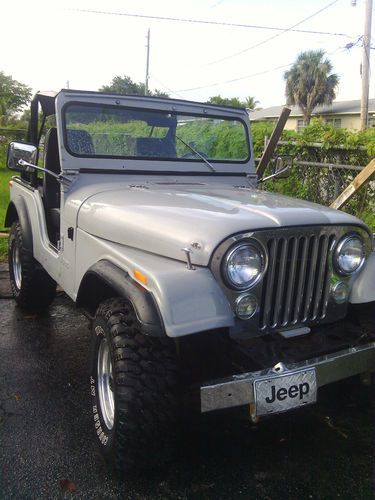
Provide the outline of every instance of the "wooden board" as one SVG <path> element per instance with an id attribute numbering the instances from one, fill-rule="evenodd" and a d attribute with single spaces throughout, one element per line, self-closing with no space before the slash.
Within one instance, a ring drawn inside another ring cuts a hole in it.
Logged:
<path id="1" fill-rule="evenodd" d="M 347 203 L 356 192 L 368 182 L 375 173 L 375 157 L 368 165 L 361 170 L 361 171 L 353 180 L 344 190 L 334 201 L 330 206 L 330 208 L 339 209 Z"/>
<path id="2" fill-rule="evenodd" d="M 286 123 L 287 120 L 291 111 L 291 109 L 284 107 L 274 129 L 270 138 L 257 167 L 257 172 L 258 178 L 262 177 L 267 166 L 271 159 Z"/>

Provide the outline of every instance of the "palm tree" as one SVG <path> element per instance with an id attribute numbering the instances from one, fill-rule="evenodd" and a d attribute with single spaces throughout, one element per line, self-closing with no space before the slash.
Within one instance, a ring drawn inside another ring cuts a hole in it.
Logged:
<path id="1" fill-rule="evenodd" d="M 336 96 L 336 91 L 339 81 L 338 75 L 331 72 L 333 68 L 331 62 L 326 58 L 324 58 L 325 52 L 322 50 L 308 51 L 300 53 L 292 67 L 284 73 L 284 78 L 286 82 L 286 90 L 287 104 L 292 105 L 298 105 L 302 112 L 304 118 L 305 124 L 309 124 L 313 110 L 316 106 L 324 104 L 331 104 Z"/>
<path id="2" fill-rule="evenodd" d="M 255 110 L 257 105 L 258 103 L 259 105 L 259 101 L 254 98 L 256 97 L 249 96 L 247 98 L 246 96 L 244 103 L 246 108 L 248 108 L 251 110 Z"/>

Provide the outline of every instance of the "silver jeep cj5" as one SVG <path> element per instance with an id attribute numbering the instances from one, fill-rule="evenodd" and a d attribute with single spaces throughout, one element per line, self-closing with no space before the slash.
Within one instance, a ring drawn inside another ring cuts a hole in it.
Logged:
<path id="1" fill-rule="evenodd" d="M 148 467 L 168 461 L 173 450 L 180 412 L 187 407 L 205 412 L 246 405 L 253 418 L 298 408 L 316 402 L 320 387 L 344 378 L 374 371 L 375 351 L 375 254 L 369 229 L 355 217 L 311 203 L 258 190 L 248 117 L 245 110 L 179 100 L 64 90 L 56 94 L 39 92 L 32 101 L 28 143 L 10 143 L 7 167 L 20 173 L 10 183 L 11 198 L 5 224 L 11 228 L 9 242 L 10 279 L 15 299 L 21 308 L 39 310 L 50 306 L 58 284 L 90 320 L 92 331 L 91 373 L 88 378 L 92 398 L 91 407 L 93 429 L 105 457 L 121 472 L 133 467 Z"/>

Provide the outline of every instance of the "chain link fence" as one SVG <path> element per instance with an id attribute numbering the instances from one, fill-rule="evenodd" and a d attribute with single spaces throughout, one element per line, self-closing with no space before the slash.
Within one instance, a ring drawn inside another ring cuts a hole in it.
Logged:
<path id="1" fill-rule="evenodd" d="M 372 159 L 368 154 L 365 148 L 348 149 L 340 148 L 325 149 L 318 144 L 306 146 L 280 141 L 276 151 L 276 156 L 286 156 L 290 158 L 292 164 L 287 177 L 268 180 L 262 185 L 264 189 L 307 200 L 324 205 L 329 206 L 368 163 Z M 375 178 L 360 189 L 342 209 L 351 214 L 363 219 L 375 230 Z M 265 176 L 271 174 L 275 168 L 273 163 L 266 169 Z"/>

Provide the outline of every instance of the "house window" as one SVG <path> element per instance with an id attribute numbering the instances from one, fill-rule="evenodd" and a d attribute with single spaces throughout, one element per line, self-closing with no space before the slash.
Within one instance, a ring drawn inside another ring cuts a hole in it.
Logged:
<path id="1" fill-rule="evenodd" d="M 305 127 L 306 125 L 304 120 L 302 119 L 298 119 L 297 121 L 297 125 L 296 130 L 297 132 L 301 132 Z"/>
<path id="2" fill-rule="evenodd" d="M 369 129 L 371 127 L 375 127 L 375 116 L 370 116 L 368 120 L 368 125 Z"/>
<path id="3" fill-rule="evenodd" d="M 341 118 L 328 118 L 324 121 L 326 121 L 326 124 L 331 125 L 336 128 L 341 128 Z"/>

